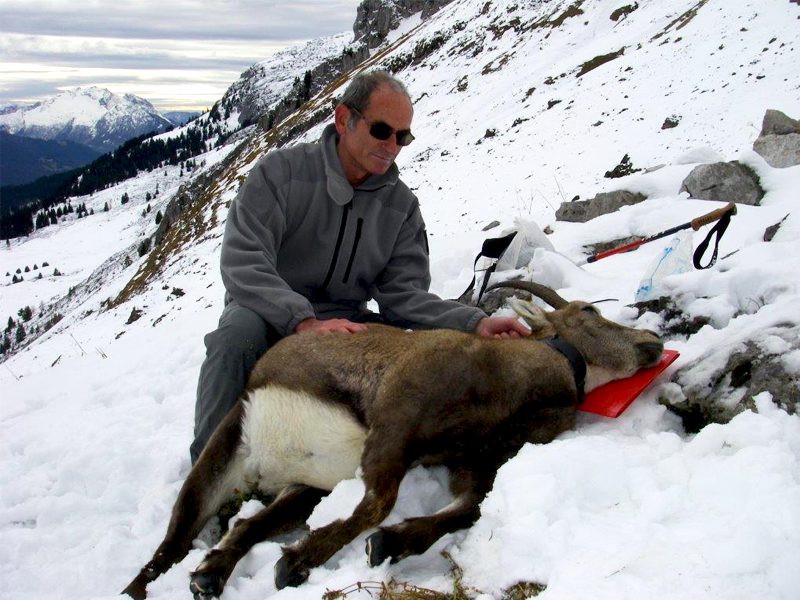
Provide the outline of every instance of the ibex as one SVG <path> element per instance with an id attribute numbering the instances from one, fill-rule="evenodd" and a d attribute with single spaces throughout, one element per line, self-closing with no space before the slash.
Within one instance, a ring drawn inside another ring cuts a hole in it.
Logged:
<path id="1" fill-rule="evenodd" d="M 604 319 L 593 305 L 579 301 L 567 302 L 549 288 L 525 281 L 501 284 L 534 293 L 556 310 L 547 312 L 529 302 L 517 301 L 513 308 L 533 329 L 529 339 L 489 339 L 451 330 L 409 332 L 377 324 L 355 335 L 296 334 L 279 342 L 258 361 L 242 398 L 221 423 L 189 474 L 177 498 L 165 538 L 152 558 L 123 592 L 135 598 L 145 598 L 147 584 L 184 558 L 202 527 L 236 491 L 259 489 L 275 499 L 252 518 L 239 520 L 192 573 L 190 588 L 196 600 L 219 596 L 237 561 L 261 540 L 304 524 L 318 501 L 340 481 L 354 476 L 360 464 L 366 494 L 351 516 L 314 530 L 293 547 L 286 547 L 275 568 L 275 587 L 298 586 L 308 579 L 310 569 L 321 565 L 364 530 L 379 526 L 394 506 L 400 482 L 411 465 L 436 463 L 448 466 L 454 502 L 436 513 L 380 528 L 366 540 L 368 563 L 373 566 L 424 552 L 444 534 L 471 526 L 479 516 L 479 504 L 491 488 L 498 468 L 527 442 L 547 443 L 572 426 L 584 387 L 588 391 L 611 380 L 626 377 L 659 361 L 664 346 L 654 333 L 625 327 Z"/>

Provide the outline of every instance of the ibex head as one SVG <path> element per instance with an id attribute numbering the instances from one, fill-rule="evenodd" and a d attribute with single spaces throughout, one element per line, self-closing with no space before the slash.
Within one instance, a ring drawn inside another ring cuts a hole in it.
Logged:
<path id="1" fill-rule="evenodd" d="M 663 349 L 663 343 L 655 333 L 623 326 L 605 319 L 594 305 L 581 301 L 567 302 L 551 289 L 540 284 L 524 281 L 509 281 L 492 285 L 488 289 L 504 287 L 524 290 L 540 298 L 556 310 L 546 311 L 528 301 L 514 300 L 511 308 L 531 327 L 533 339 L 538 340 L 558 336 L 576 348 L 583 356 L 589 368 L 586 385 L 587 391 L 609 381 L 631 376 L 639 369 L 655 365 L 659 362 Z"/>

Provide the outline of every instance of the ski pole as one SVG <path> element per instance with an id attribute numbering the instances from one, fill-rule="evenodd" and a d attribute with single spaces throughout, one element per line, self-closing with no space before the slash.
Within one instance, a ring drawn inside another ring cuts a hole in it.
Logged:
<path id="1" fill-rule="evenodd" d="M 694 219 L 689 222 L 685 223 L 643 239 L 619 246 L 606 251 L 595 254 L 578 263 L 579 266 L 594 262 L 612 255 L 628 251 L 650 242 L 673 234 L 682 230 L 692 228 L 695 232 L 701 227 L 719 220 L 726 216 L 729 212 L 732 216 L 736 214 L 736 206 L 733 202 L 729 202 L 726 206 Z"/>

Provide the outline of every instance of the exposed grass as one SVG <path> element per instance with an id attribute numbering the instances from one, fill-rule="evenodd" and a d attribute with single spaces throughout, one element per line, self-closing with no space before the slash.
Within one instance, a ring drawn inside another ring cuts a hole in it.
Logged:
<path id="1" fill-rule="evenodd" d="M 348 596 L 362 592 L 377 600 L 471 600 L 484 593 L 480 590 L 465 586 L 463 582 L 463 571 L 446 551 L 441 554 L 451 563 L 451 576 L 453 580 L 452 591 L 442 592 L 391 579 L 387 582 L 370 581 L 358 582 L 339 590 L 329 590 L 322 596 L 322 600 L 340 600 Z M 518 582 L 504 591 L 501 600 L 524 600 L 536 596 L 546 589 L 545 585 L 532 582 Z"/>
<path id="2" fill-rule="evenodd" d="M 613 11 L 610 16 L 610 19 L 615 22 L 633 12 L 639 8 L 638 2 L 633 4 L 621 7 Z"/>
<path id="3" fill-rule="evenodd" d="M 556 16 L 556 10 L 543 17 L 530 23 L 524 27 L 524 32 L 547 27 L 552 28 L 560 27 L 568 19 L 585 13 L 580 7 L 585 0 L 577 0 L 564 10 L 560 15 Z"/>
<path id="4" fill-rule="evenodd" d="M 580 67 L 576 77 L 580 77 L 604 64 L 614 60 L 624 54 L 624 46 L 616 52 L 598 56 L 582 64 Z"/>
<path id="5" fill-rule="evenodd" d="M 698 12 L 709 0 L 699 0 L 696 5 L 680 15 L 666 26 L 664 30 L 655 35 L 651 40 L 652 41 L 659 39 L 675 27 L 676 30 L 680 30 L 691 22 Z"/>
<path id="6" fill-rule="evenodd" d="M 518 583 L 506 589 L 504 594 L 501 600 L 525 600 L 537 596 L 546 589 L 546 586 L 542 584 L 531 582 L 518 582 Z"/>
<path id="7" fill-rule="evenodd" d="M 583 4 L 584 0 L 578 0 L 571 5 L 560 15 L 548 24 L 553 28 L 560 27 L 569 18 L 577 17 L 585 12 L 579 7 Z"/>

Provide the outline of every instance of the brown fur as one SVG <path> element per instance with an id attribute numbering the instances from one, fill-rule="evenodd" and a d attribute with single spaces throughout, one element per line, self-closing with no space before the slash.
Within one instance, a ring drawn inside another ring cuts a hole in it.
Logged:
<path id="1" fill-rule="evenodd" d="M 572 426 L 579 396 L 570 362 L 555 349 L 531 339 L 488 339 L 461 332 L 444 330 L 408 332 L 373 324 L 366 332 L 348 335 L 303 333 L 285 338 L 259 360 L 249 380 L 248 390 L 275 385 L 307 392 L 321 401 L 345 405 L 368 430 L 361 461 L 366 494 L 351 516 L 316 530 L 295 547 L 287 548 L 276 566 L 276 587 L 302 584 L 311 568 L 322 564 L 365 529 L 379 526 L 392 509 L 403 474 L 415 463 L 441 462 L 450 468 L 454 504 L 434 515 L 416 518 L 379 530 L 367 540 L 370 565 L 422 553 L 445 533 L 469 526 L 479 517 L 479 504 L 491 487 L 498 468 L 526 442 L 547 443 Z M 588 363 L 587 390 L 610 379 L 625 377 L 658 361 L 663 345 L 653 333 L 635 330 L 604 320 L 593 306 L 583 302 L 566 303 L 553 293 L 547 301 L 559 302 L 560 309 L 547 313 L 527 302 L 514 307 L 532 328 L 534 340 L 557 335 L 576 347 Z M 176 504 L 168 533 L 154 558 L 124 592 L 136 598 L 145 597 L 144 585 L 185 556 L 190 540 L 174 538 L 193 535 L 217 509 L 205 492 L 221 479 L 224 467 L 239 442 L 241 411 L 234 410 L 215 433 L 187 479 Z M 245 545 L 223 541 L 224 551 L 213 551 L 193 575 L 192 590 L 197 600 L 220 592 L 236 561 L 257 541 L 284 529 L 286 520 L 300 523 L 313 507 L 311 500 L 325 493 L 294 491 L 305 499 L 294 512 L 282 498 L 252 519 L 238 523 L 234 539 L 247 539 Z"/>

